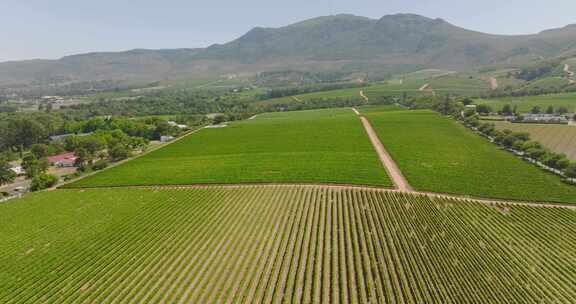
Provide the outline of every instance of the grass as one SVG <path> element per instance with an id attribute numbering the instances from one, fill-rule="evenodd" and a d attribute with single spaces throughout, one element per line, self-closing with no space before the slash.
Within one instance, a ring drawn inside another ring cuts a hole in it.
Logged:
<path id="1" fill-rule="evenodd" d="M 346 183 L 387 186 L 391 184 L 359 120 L 350 109 L 332 109 L 326 110 L 263 114 L 252 120 L 236 122 L 225 128 L 202 130 L 179 141 L 134 160 L 69 185 L 69 187 L 94 187 L 140 185 L 214 184 L 229 183 L 277 183 L 286 182 L 309 183 Z"/>
<path id="2" fill-rule="evenodd" d="M 576 203 L 576 187 L 564 184 L 559 177 L 542 171 L 536 167 L 517 158 L 508 152 L 500 150 L 494 145 L 452 120 L 431 111 L 411 111 L 376 113 L 368 113 L 367 116 L 378 133 L 381 140 L 413 187 L 419 190 L 494 198 L 519 200 L 565 202 Z"/>
<path id="3" fill-rule="evenodd" d="M 536 96 L 516 97 L 509 97 L 485 100 L 481 99 L 475 101 L 478 104 L 487 104 L 491 106 L 495 112 L 501 110 L 504 105 L 508 104 L 517 106 L 518 110 L 523 113 L 527 113 L 531 111 L 534 106 L 540 106 L 542 111 L 546 110 L 548 106 L 553 106 L 556 110 L 560 107 L 566 107 L 571 112 L 576 112 L 576 93 L 562 93 L 558 94 L 552 94 Z"/>
<path id="4" fill-rule="evenodd" d="M 0 205 L 0 303 L 7 303 L 221 303 L 276 303 L 280 302 L 333 303 L 573 303 L 575 299 L 576 214 L 573 210 L 524 206 L 489 206 L 471 202 L 368 190 L 347 190 L 292 186 L 288 187 L 255 187 L 239 189 L 113 189 L 59 190 L 35 194 Z"/>
<path id="5" fill-rule="evenodd" d="M 527 124 L 504 122 L 495 122 L 497 129 L 509 129 L 518 132 L 526 132 L 530 133 L 531 139 L 539 142 L 556 153 L 562 153 L 567 155 L 571 160 L 576 161 L 576 126 L 562 125 L 536 124 Z"/>

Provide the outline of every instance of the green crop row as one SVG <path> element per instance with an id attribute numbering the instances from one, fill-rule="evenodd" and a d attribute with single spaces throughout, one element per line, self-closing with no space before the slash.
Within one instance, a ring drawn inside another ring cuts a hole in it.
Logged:
<path id="1" fill-rule="evenodd" d="M 245 188 L 121 189 L 60 190 L 35 194 L 0 206 L 3 224 L 0 231 L 0 303 L 311 303 L 573 303 L 576 299 L 576 266 L 573 262 L 576 252 L 576 213 L 568 209 L 525 206 L 495 205 L 491 206 L 463 200 L 445 199 L 372 190 L 359 190 L 304 186 L 244 187 Z"/>
<path id="2" fill-rule="evenodd" d="M 147 155 L 82 180 L 68 187 L 94 187 L 140 185 L 254 183 L 292 182 L 301 183 L 348 183 L 387 186 L 391 184 L 372 146 L 360 121 L 350 109 L 331 109 L 325 110 L 262 114 L 251 120 L 231 123 L 228 127 L 202 130 L 164 148 L 152 152 Z"/>
<path id="3" fill-rule="evenodd" d="M 418 190 L 505 199 L 576 203 L 576 187 L 566 184 L 558 177 L 529 164 L 480 137 L 453 120 L 431 111 L 399 111 L 379 113 L 375 112 L 366 114 L 384 145 L 398 165 L 410 184 Z"/>

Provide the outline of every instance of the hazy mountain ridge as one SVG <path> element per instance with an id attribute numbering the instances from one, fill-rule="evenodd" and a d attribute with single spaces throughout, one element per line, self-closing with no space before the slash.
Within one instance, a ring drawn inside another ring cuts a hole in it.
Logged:
<path id="1" fill-rule="evenodd" d="M 417 64 L 432 68 L 468 69 L 485 65 L 502 64 L 521 64 L 574 52 L 576 48 L 576 25 L 569 25 L 563 28 L 547 30 L 535 35 L 510 36 L 487 34 L 469 30 L 453 25 L 441 19 L 434 19 L 411 14 L 397 14 L 375 19 L 350 15 L 340 15 L 314 18 L 279 28 L 255 28 L 230 43 L 214 45 L 204 49 L 148 50 L 134 50 L 123 52 L 93 53 L 68 56 L 58 60 L 38 60 L 0 63 L 0 85 L 5 86 L 40 84 L 55 84 L 78 81 L 108 80 L 141 81 L 188 78 L 208 73 L 212 74 L 238 72 L 251 72 L 283 68 L 324 69 L 331 68 L 338 69 L 341 65 L 353 63 L 396 64 Z"/>

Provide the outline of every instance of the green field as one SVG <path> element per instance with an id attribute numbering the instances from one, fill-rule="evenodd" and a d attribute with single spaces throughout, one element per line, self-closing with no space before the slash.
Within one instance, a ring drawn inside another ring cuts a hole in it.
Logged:
<path id="1" fill-rule="evenodd" d="M 347 190 L 294 186 L 256 187 L 239 189 L 112 189 L 60 190 L 36 194 L 0 205 L 0 303 L 353 303 L 574 303 L 576 292 L 573 284 L 576 278 L 576 212 L 565 209 L 521 206 L 495 207 L 464 201 L 437 199 L 367 190 Z"/>
<path id="2" fill-rule="evenodd" d="M 576 161 L 576 126 L 562 125 L 538 124 L 525 124 L 505 122 L 494 122 L 497 128 L 501 130 L 508 129 L 517 132 L 526 132 L 530 133 L 531 139 L 542 143 L 544 146 L 557 153 L 566 154 L 571 160 Z"/>
<path id="3" fill-rule="evenodd" d="M 506 199 L 564 202 L 576 203 L 576 187 L 564 184 L 559 177 L 544 172 L 536 167 L 517 158 L 508 152 L 500 150 L 494 145 L 465 128 L 452 119 L 444 117 L 431 111 L 403 111 L 366 114 L 379 136 L 382 142 L 397 163 L 409 182 L 418 190 Z"/>
<path id="4" fill-rule="evenodd" d="M 488 90 L 488 85 L 485 81 L 474 78 L 468 78 L 452 76 L 446 76 L 444 77 L 429 79 L 408 79 L 400 81 L 398 80 L 375 84 L 362 88 L 352 88 L 311 93 L 298 95 L 291 97 L 286 97 L 278 98 L 257 102 L 256 105 L 268 105 L 289 104 L 301 101 L 328 99 L 356 99 L 359 101 L 364 101 L 360 94 L 362 90 L 371 103 L 382 97 L 399 97 L 404 94 L 415 97 L 431 95 L 430 93 L 418 91 L 425 84 L 430 84 L 435 91 L 440 94 L 445 94 L 449 93 L 454 95 L 477 96 L 482 92 Z"/>
<path id="5" fill-rule="evenodd" d="M 152 152 L 144 156 L 69 185 L 69 187 L 92 187 L 138 185 L 159 185 L 196 184 L 293 182 L 302 183 L 346 183 L 387 186 L 391 184 L 359 120 L 351 109 L 332 109 L 326 110 L 263 114 L 252 120 L 232 123 L 229 127 L 214 129 L 204 129 L 164 148 Z"/>
<path id="6" fill-rule="evenodd" d="M 576 93 L 563 93 L 561 94 L 553 94 L 536 96 L 516 97 L 509 97 L 486 100 L 480 99 L 475 101 L 478 104 L 487 104 L 491 106 L 494 111 L 499 111 L 504 105 L 508 104 L 517 106 L 519 111 L 523 113 L 530 112 L 534 106 L 540 106 L 543 112 L 546 110 L 548 106 L 553 106 L 556 110 L 560 107 L 566 107 L 571 112 L 576 112 Z"/>

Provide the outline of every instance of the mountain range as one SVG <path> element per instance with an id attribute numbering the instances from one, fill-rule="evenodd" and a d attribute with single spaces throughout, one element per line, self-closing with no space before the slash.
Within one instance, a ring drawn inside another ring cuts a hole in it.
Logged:
<path id="1" fill-rule="evenodd" d="M 137 82 L 210 77 L 233 73 L 252 73 L 285 69 L 312 71 L 336 71 L 347 66 L 417 66 L 421 68 L 439 68 L 459 70 L 473 69 L 489 65 L 519 65 L 556 57 L 576 54 L 576 25 L 569 25 L 563 28 L 547 30 L 534 35 L 495 35 L 468 30 L 451 24 L 441 19 L 434 19 L 412 14 L 397 14 L 375 19 L 350 15 L 339 15 L 316 18 L 278 28 L 255 28 L 232 42 L 196 49 L 150 50 L 139 49 L 123 52 L 93 53 L 69 56 L 56 60 L 31 60 L 0 63 L 0 87 L 67 84 L 77 82 L 107 80 Z"/>

